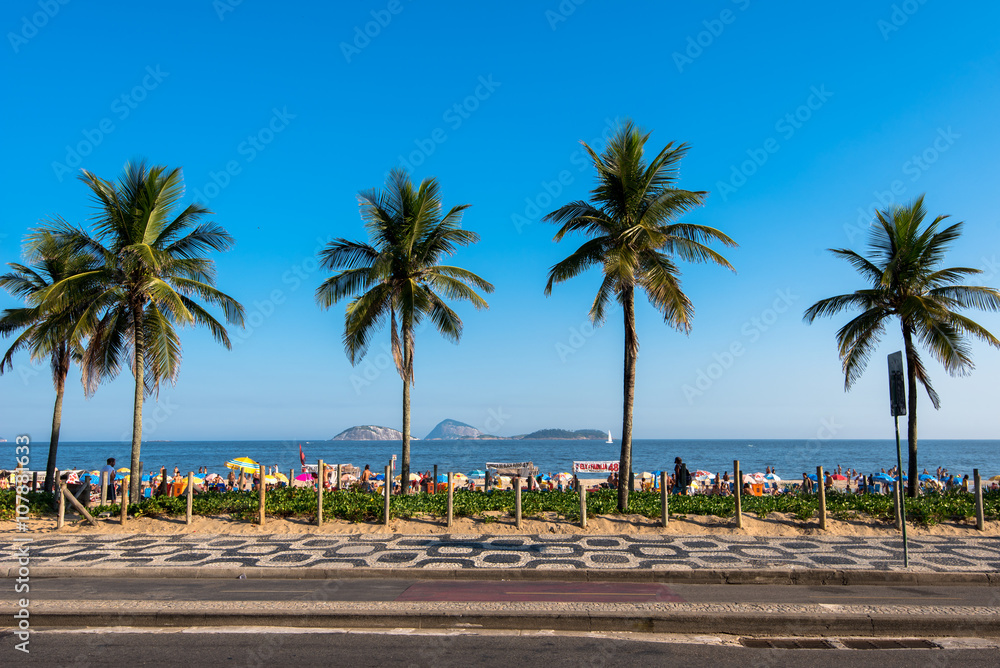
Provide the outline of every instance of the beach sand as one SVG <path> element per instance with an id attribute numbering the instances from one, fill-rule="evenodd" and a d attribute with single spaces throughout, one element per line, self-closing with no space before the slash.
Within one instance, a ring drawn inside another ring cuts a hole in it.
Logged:
<path id="1" fill-rule="evenodd" d="M 588 519 L 588 527 L 585 531 L 575 522 L 549 514 L 523 519 L 521 530 L 515 528 L 513 517 L 487 513 L 488 518 L 455 518 L 452 529 L 448 529 L 440 518 L 428 517 L 391 520 L 388 530 L 380 523 L 355 523 L 342 520 L 324 520 L 322 528 L 305 519 L 282 519 L 268 517 L 263 528 L 249 521 L 232 519 L 227 516 L 195 517 L 191 525 L 186 525 L 184 518 L 131 518 L 123 528 L 117 518 L 100 520 L 100 526 L 94 527 L 83 520 L 70 519 L 69 512 L 63 529 L 55 529 L 55 518 L 30 518 L 28 524 L 30 534 L 119 534 L 123 533 L 248 535 L 253 534 L 377 534 L 382 533 L 416 535 L 439 534 L 486 534 L 509 535 L 561 534 L 632 535 L 655 534 L 684 536 L 688 535 L 795 536 L 880 536 L 899 535 L 894 525 L 867 518 L 845 521 L 828 517 L 826 531 L 819 530 L 818 519 L 800 520 L 788 514 L 771 513 L 766 519 L 744 513 L 742 530 L 735 528 L 733 519 L 708 516 L 672 516 L 667 527 L 660 527 L 657 520 L 634 515 L 618 516 L 593 516 Z M 908 525 L 908 536 L 958 536 L 969 537 L 1000 536 L 1000 521 L 989 521 L 983 532 L 976 531 L 974 522 L 960 523 L 946 522 L 930 527 Z M 16 529 L 13 521 L 0 521 L 0 535 L 13 535 Z"/>

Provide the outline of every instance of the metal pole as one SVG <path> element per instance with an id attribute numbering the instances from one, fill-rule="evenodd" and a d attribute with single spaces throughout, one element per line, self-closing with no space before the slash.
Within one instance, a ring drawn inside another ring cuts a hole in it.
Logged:
<path id="1" fill-rule="evenodd" d="M 661 498 L 661 525 L 665 528 L 668 524 L 669 519 L 668 508 L 668 499 L 666 481 L 667 476 L 666 471 L 661 471 L 660 476 Z"/>
<path id="2" fill-rule="evenodd" d="M 974 469 L 973 473 L 975 488 L 976 527 L 978 531 L 983 531 L 985 527 L 984 521 L 983 493 L 980 473 L 978 469 Z"/>
<path id="3" fill-rule="evenodd" d="M 451 528 L 453 524 L 453 473 L 448 471 L 447 511 L 447 527 Z"/>
<path id="4" fill-rule="evenodd" d="M 736 522 L 736 528 L 743 528 L 741 502 L 742 484 L 742 479 L 740 471 L 740 464 L 739 460 L 734 460 L 734 490 Z"/>
<path id="5" fill-rule="evenodd" d="M 908 546 L 906 528 L 905 503 L 905 493 L 903 492 L 902 471 L 902 466 L 899 431 L 898 420 L 898 416 L 894 416 L 896 442 L 897 456 L 897 477 L 900 499 L 899 503 L 903 543 L 904 567 L 908 567 Z M 912 392 L 914 388 L 910 388 Z"/>
<path id="6" fill-rule="evenodd" d="M 522 516 L 521 493 L 521 476 L 516 476 L 514 480 L 515 482 L 515 525 L 517 529 L 521 529 L 522 525 Z"/>
<path id="7" fill-rule="evenodd" d="M 390 499 L 391 477 L 391 466 L 386 465 L 385 469 L 384 492 L 384 524 L 387 529 L 389 527 L 390 517 Z"/>
<path id="8" fill-rule="evenodd" d="M 193 472 L 189 472 L 186 491 L 186 524 L 189 525 L 192 523 L 193 506 L 193 487 L 194 485 L 193 480 L 194 476 Z"/>

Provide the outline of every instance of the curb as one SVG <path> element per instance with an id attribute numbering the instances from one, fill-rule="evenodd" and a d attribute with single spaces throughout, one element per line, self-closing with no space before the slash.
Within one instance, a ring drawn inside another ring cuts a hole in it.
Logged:
<path id="1" fill-rule="evenodd" d="M 242 575 L 255 579 L 355 579 L 533 581 L 677 583 L 701 584 L 766 585 L 941 586 L 954 585 L 1000 587 L 1000 572 L 938 572 L 804 569 L 664 570 L 596 569 L 503 569 L 366 568 L 264 567 L 77 567 L 35 565 L 31 570 L 32 578 L 59 578 L 82 577 L 98 578 L 217 579 L 235 579 Z M 17 578 L 17 566 L 0 570 L 0 577 Z"/>
<path id="2" fill-rule="evenodd" d="M 76 609 L 72 611 L 32 612 L 32 628 L 127 627 L 244 627 L 457 629 L 466 630 L 547 630 L 589 632 L 683 633 L 736 635 L 902 637 L 934 636 L 971 637 L 1000 637 L 1000 619 L 995 617 L 939 615 L 915 616 L 899 614 L 876 615 L 860 614 L 766 614 L 755 616 L 726 613 L 674 612 L 617 614 L 608 612 L 542 611 L 497 612 L 493 613 L 392 611 L 379 610 L 295 612 L 249 612 L 227 611 L 117 613 Z"/>

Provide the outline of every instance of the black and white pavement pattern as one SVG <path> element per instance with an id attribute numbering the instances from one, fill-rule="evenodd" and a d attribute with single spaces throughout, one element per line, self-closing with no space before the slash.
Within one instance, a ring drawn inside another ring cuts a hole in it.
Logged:
<path id="1" fill-rule="evenodd" d="M 278 534 L 251 536 L 203 534 L 159 535 L 65 535 L 46 534 L 31 538 L 30 546 L 32 565 L 71 567 L 262 567 L 508 569 L 631 569 L 668 570 L 781 568 L 786 569 L 888 570 L 900 568 L 904 556 L 900 537 L 733 537 L 625 535 L 546 536 L 444 535 L 423 536 L 390 534 L 316 535 L 306 534 Z M 908 540 L 910 570 L 937 572 L 1000 572 L 1000 538 L 924 537 Z M 16 544 L 11 536 L 0 537 L 0 551 L 10 555 Z"/>

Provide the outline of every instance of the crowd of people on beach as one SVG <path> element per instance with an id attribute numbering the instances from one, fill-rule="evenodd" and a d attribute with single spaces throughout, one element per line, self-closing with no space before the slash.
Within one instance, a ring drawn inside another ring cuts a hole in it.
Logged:
<path id="1" fill-rule="evenodd" d="M 741 494 L 754 496 L 817 492 L 821 483 L 826 491 L 854 494 L 890 494 L 899 474 L 896 466 L 866 475 L 855 469 L 839 465 L 825 472 L 821 482 L 815 473 L 803 472 L 800 481 L 781 480 L 773 466 L 766 467 L 764 473 L 742 474 Z M 565 473 L 521 477 L 498 476 L 488 469 L 482 479 L 456 473 L 455 488 L 472 491 L 511 490 L 519 479 L 523 489 L 533 491 L 565 491 L 584 483 L 591 490 L 618 488 L 619 474 L 612 471 L 605 480 L 583 480 Z M 706 471 L 690 472 L 685 462 L 677 456 L 672 473 L 666 472 L 666 487 L 672 494 L 691 495 L 730 496 L 735 494 L 737 482 L 726 472 L 712 474 Z M 202 466 L 194 479 L 193 493 L 259 490 L 259 471 L 229 471 L 225 476 L 209 472 L 208 466 Z M 129 475 L 115 468 L 115 459 L 108 459 L 104 468 L 92 472 L 71 470 L 60 473 L 60 479 L 70 485 L 90 484 L 93 497 L 99 497 L 103 478 L 110 481 L 106 489 L 107 500 L 114 504 Z M 327 466 L 323 483 L 325 490 L 352 489 L 373 493 L 382 491 L 385 476 L 374 474 L 369 465 L 360 470 L 348 465 L 342 465 L 340 482 L 336 480 L 337 467 Z M 140 488 L 142 497 L 185 495 L 188 479 L 176 465 L 171 472 L 165 466 L 157 473 L 142 476 Z M 974 492 L 969 474 L 960 477 L 939 466 L 933 474 L 924 468 L 918 487 L 922 493 Z M 314 473 L 307 473 L 290 480 L 275 467 L 264 467 L 266 489 L 293 486 L 317 488 L 320 482 Z M 443 475 L 436 480 L 430 471 L 411 474 L 408 492 L 430 492 L 448 488 Z M 643 474 L 634 479 L 633 489 L 645 491 L 660 490 L 661 472 Z M 15 471 L 0 471 L 0 490 L 14 486 Z M 401 493 L 403 482 L 398 475 L 390 484 L 392 494 Z M 985 490 L 999 490 L 1000 475 L 985 484 Z"/>

